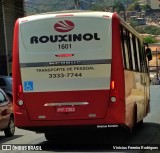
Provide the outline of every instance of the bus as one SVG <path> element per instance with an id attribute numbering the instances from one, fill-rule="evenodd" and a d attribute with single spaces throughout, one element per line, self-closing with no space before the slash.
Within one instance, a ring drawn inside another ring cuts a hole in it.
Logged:
<path id="1" fill-rule="evenodd" d="M 149 113 L 150 103 L 150 92 L 149 88 L 150 82 L 148 68 L 148 61 L 143 40 L 137 32 L 127 24 L 124 20 L 119 17 L 117 13 L 92 11 L 62 11 L 33 15 L 17 19 L 14 30 L 13 55 L 13 97 L 14 105 L 15 123 L 18 128 L 34 131 L 38 133 L 45 133 L 46 140 L 50 140 L 55 136 L 62 134 L 62 130 L 71 128 L 94 127 L 108 125 L 120 125 L 132 129 L 137 123 L 142 123 L 145 116 Z"/>

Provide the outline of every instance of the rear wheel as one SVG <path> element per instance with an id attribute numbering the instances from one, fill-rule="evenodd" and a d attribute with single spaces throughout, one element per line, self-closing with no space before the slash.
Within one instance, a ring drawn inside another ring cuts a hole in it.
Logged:
<path id="1" fill-rule="evenodd" d="M 141 127 L 143 124 L 143 119 L 137 123 L 137 127 Z"/>
<path id="2" fill-rule="evenodd" d="M 14 135 L 15 132 L 15 128 L 14 119 L 11 115 L 8 126 L 4 131 L 6 137 L 10 137 Z"/>
<path id="3" fill-rule="evenodd" d="M 61 143 L 66 143 L 67 140 L 68 142 L 68 133 L 64 132 L 65 131 L 61 132 L 57 131 L 59 132 L 45 132 L 45 137 L 47 141 L 50 141 L 58 144 L 60 143 L 63 144 Z M 72 135 L 69 135 L 69 137 L 72 137 Z M 63 140 L 62 138 L 63 136 Z"/>
<path id="4" fill-rule="evenodd" d="M 132 125 L 131 129 L 130 127 L 129 130 L 129 137 L 133 137 L 131 136 L 135 133 L 137 124 L 137 105 L 135 102 L 133 109 L 133 117 L 132 122 L 133 120 Z"/>
<path id="5" fill-rule="evenodd" d="M 47 132 L 45 132 L 45 137 L 47 141 L 54 141 L 56 139 L 54 134 Z"/>
<path id="6" fill-rule="evenodd" d="M 133 114 L 134 112 L 133 117 L 133 128 L 136 127 L 137 123 L 137 104 L 134 105 L 134 109 Z"/>
<path id="7" fill-rule="evenodd" d="M 133 133 L 137 131 L 136 130 L 142 126 L 143 124 L 143 119 L 138 122 L 136 121 L 138 120 L 137 115 L 137 105 L 135 103 L 134 112 L 134 121 L 133 125 L 132 130 Z"/>

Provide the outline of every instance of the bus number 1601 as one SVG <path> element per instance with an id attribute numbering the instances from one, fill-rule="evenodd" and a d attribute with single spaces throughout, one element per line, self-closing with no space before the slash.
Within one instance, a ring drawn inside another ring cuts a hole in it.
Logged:
<path id="1" fill-rule="evenodd" d="M 59 49 L 71 49 L 71 44 L 60 44 L 58 45 Z"/>

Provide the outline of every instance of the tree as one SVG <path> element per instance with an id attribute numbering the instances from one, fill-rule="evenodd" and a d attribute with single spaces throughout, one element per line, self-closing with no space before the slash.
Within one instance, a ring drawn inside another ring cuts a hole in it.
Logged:
<path id="1" fill-rule="evenodd" d="M 123 5 L 124 4 L 119 1 L 117 1 L 113 4 L 112 9 L 113 10 L 111 11 L 116 12 L 119 14 L 121 12 L 125 13 L 124 14 L 124 20 L 126 20 L 126 17 L 125 6 Z"/>
<path id="2" fill-rule="evenodd" d="M 123 4 L 120 2 L 118 1 L 114 3 L 112 7 L 114 13 L 115 10 L 118 14 L 119 13 L 122 11 L 125 12 L 125 8 Z"/>
<path id="3" fill-rule="evenodd" d="M 153 35 L 160 35 L 160 28 L 155 26 L 138 26 L 134 28 L 140 33 L 147 33 Z"/>
<path id="4" fill-rule="evenodd" d="M 80 1 L 78 0 L 74 0 L 75 5 L 75 9 L 78 9 L 80 4 Z"/>
<path id="5" fill-rule="evenodd" d="M 148 36 L 143 38 L 145 43 L 151 44 L 152 43 L 157 43 L 158 42 L 156 38 L 152 36 Z"/>
<path id="6" fill-rule="evenodd" d="M 96 11 L 104 11 L 105 9 L 105 7 L 104 6 L 94 5 L 93 6 L 92 5 L 90 9 Z"/>
<path id="7" fill-rule="evenodd" d="M 133 4 L 136 11 L 141 12 L 141 8 L 138 2 L 136 0 Z"/>
<path id="8" fill-rule="evenodd" d="M 146 15 L 150 15 L 152 12 L 151 6 L 148 4 L 144 5 L 142 5 L 141 8 L 146 14 Z"/>
<path id="9" fill-rule="evenodd" d="M 134 1 L 133 3 L 129 5 L 127 10 L 130 11 L 135 11 L 135 10 L 139 12 L 141 11 L 141 7 L 138 2 L 139 1 Z"/>

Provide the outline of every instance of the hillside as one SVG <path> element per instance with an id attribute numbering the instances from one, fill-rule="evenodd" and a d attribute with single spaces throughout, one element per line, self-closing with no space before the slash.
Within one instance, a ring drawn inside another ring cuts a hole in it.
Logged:
<path id="1" fill-rule="evenodd" d="M 63 10 L 68 10 L 75 9 L 75 5 L 74 0 L 42 0 L 25 0 L 25 5 L 24 5 L 27 16 L 29 14 L 41 13 L 46 12 L 58 11 Z M 110 6 L 114 3 L 114 0 L 80 0 L 80 2 L 79 9 L 86 10 L 98 8 L 104 8 Z M 120 0 L 124 3 L 129 2 L 126 0 Z"/>

